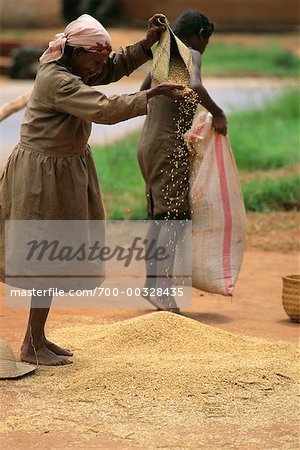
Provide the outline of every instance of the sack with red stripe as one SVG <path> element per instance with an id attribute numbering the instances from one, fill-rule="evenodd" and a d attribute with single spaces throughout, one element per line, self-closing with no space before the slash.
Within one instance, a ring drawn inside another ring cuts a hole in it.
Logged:
<path id="1" fill-rule="evenodd" d="M 185 140 L 190 152 L 190 195 L 189 200 L 192 212 L 193 263 L 192 268 L 192 277 L 193 287 L 208 292 L 231 296 L 240 270 L 244 251 L 246 228 L 246 218 L 243 197 L 240 186 L 238 174 L 229 139 L 214 131 L 212 127 L 212 115 L 199 104 L 191 128 L 185 135 Z"/>

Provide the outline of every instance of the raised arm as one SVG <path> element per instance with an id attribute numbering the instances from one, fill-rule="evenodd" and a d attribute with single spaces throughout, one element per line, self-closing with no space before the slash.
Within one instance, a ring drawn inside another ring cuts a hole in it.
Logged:
<path id="1" fill-rule="evenodd" d="M 135 70 L 143 64 L 151 59 L 150 57 L 150 53 L 146 53 L 142 45 L 142 40 L 132 45 L 121 48 L 118 53 L 114 52 L 111 53 L 103 71 L 101 74 L 96 76 L 89 80 L 89 85 L 94 86 L 99 85 L 103 85 L 118 81 L 124 76 L 128 76 Z"/>
<path id="2" fill-rule="evenodd" d="M 221 134 L 226 135 L 227 131 L 227 121 L 226 116 L 222 109 L 216 104 L 210 96 L 205 88 L 202 83 L 201 74 L 201 53 L 195 50 L 192 50 L 193 60 L 193 73 L 190 87 L 199 95 L 199 99 L 201 103 L 213 116 L 212 125 L 217 132 Z"/>
<path id="3" fill-rule="evenodd" d="M 151 48 L 159 38 L 160 34 L 165 28 L 165 26 L 158 23 L 158 19 L 163 19 L 166 17 L 162 14 L 156 14 L 148 20 L 148 29 L 145 37 L 140 41 L 132 45 L 120 49 L 120 52 L 112 52 L 102 73 L 89 81 L 89 85 L 95 85 L 106 84 L 117 81 L 124 76 L 128 76 L 135 70 L 153 57 Z"/>

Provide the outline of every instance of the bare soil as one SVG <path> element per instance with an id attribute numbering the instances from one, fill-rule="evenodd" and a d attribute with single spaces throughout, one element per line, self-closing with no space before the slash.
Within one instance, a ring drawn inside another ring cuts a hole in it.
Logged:
<path id="1" fill-rule="evenodd" d="M 295 254 L 295 259 L 300 249 L 300 236 L 299 232 L 300 218 L 300 213 L 296 211 L 292 211 L 288 212 L 253 213 L 247 213 L 247 225 L 248 229 L 246 243 L 246 248 L 251 251 L 260 250 L 270 252 L 274 251 L 286 254 Z"/>
<path id="2" fill-rule="evenodd" d="M 282 276 L 299 273 L 299 213 L 295 212 L 286 213 L 248 214 L 248 231 L 247 246 L 239 279 L 232 299 L 202 292 L 195 289 L 193 291 L 193 306 L 183 311 L 186 316 L 205 324 L 238 334 L 264 338 L 273 341 L 299 342 L 299 325 L 291 321 L 284 312 L 281 299 L 282 287 Z M 62 449 L 69 448 L 130 449 L 141 448 L 128 436 L 116 436 L 112 433 L 103 433 L 99 432 L 88 440 L 77 431 L 75 426 L 73 430 L 68 430 L 64 433 L 48 430 L 43 433 L 13 432 L 2 435 L 2 442 L 5 448 L 17 449 L 28 448 Z M 237 423 L 214 430 L 200 426 L 192 432 L 199 437 L 199 443 L 207 442 L 197 448 L 217 449 L 226 445 L 230 448 L 262 448 L 291 448 L 290 440 L 298 434 L 298 427 L 290 423 L 271 426 L 262 425 L 259 429 L 250 431 L 245 430 L 234 439 Z M 143 309 L 53 309 L 50 314 L 48 327 L 49 333 L 63 326 L 93 323 L 108 323 L 124 320 L 146 314 L 150 311 L 147 303 Z M 1 337 L 11 343 L 17 356 L 27 321 L 28 312 L 23 309 L 7 308 L 1 297 L 0 317 Z M 16 400 L 8 396 L 2 405 L 2 413 L 7 413 Z M 154 448 L 161 447 L 168 448 L 162 437 L 161 442 L 157 441 Z M 20 405 L 20 415 L 22 409 L 27 405 Z M 182 437 L 180 429 L 175 432 Z M 190 448 L 187 441 L 186 448 Z M 218 440 L 213 440 L 216 435 Z"/>
<path id="3" fill-rule="evenodd" d="M 193 306 L 184 311 L 185 315 L 197 321 L 234 333 L 263 338 L 274 341 L 299 342 L 299 325 L 291 321 L 283 310 L 281 298 L 283 276 L 299 273 L 299 235 L 300 213 L 286 212 L 262 214 L 255 213 L 247 214 L 248 230 L 245 256 L 239 279 L 232 299 L 202 292 L 195 289 L 193 293 Z M 1 447 L 14 450 L 39 448 L 55 450 L 82 448 L 112 449 L 119 450 L 142 448 L 132 440 L 130 436 L 115 436 L 113 432 L 109 433 L 98 432 L 88 440 L 79 433 L 74 422 L 74 427 L 63 432 L 54 431 L 50 429 L 40 432 L 15 431 L 1 435 Z M 239 449 L 291 448 L 291 441 L 299 432 L 297 425 L 286 422 L 269 426 L 262 426 L 254 431 L 241 430 L 239 438 L 235 437 L 239 423 L 230 426 L 216 427 L 212 422 L 211 427 L 200 426 L 192 431 L 202 444 L 197 447 L 214 450 L 225 447 Z M 108 323 L 124 320 L 151 312 L 146 302 L 144 309 L 53 309 L 50 314 L 48 325 L 48 333 L 63 326 L 93 323 Z M 0 301 L 0 318 L 1 338 L 7 340 L 13 347 L 15 354 L 19 356 L 19 349 L 27 322 L 28 310 L 7 308 L 2 294 Z M 46 29 L 20 33 L 6 32 L 1 39 L 25 43 L 29 42 L 44 46 L 60 29 Z M 214 35 L 214 41 L 236 42 L 252 46 L 265 45 L 266 39 L 275 35 L 219 34 Z M 110 29 L 115 48 L 138 41 L 144 36 L 144 30 Z M 298 37 L 296 33 L 275 36 L 282 46 L 299 54 Z M 16 401 L 13 395 L 7 395 L 1 405 L 0 415 L 7 415 Z M 170 448 L 162 438 L 155 443 L 155 448 Z M 27 405 L 20 403 L 20 414 Z M 182 432 L 179 428 L 176 432 L 182 438 Z M 275 176 L 287 175 L 278 171 Z M 255 177 L 266 175 L 256 173 Z M 246 174 L 247 180 L 252 175 Z M 136 423 L 138 418 L 131 418 Z M 185 448 L 189 448 L 188 440 Z"/>

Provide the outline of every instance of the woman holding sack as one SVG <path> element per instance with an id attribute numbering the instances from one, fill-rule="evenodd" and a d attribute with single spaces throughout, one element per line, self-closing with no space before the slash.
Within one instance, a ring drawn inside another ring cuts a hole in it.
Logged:
<path id="1" fill-rule="evenodd" d="M 40 59 L 40 65 L 21 129 L 20 141 L 9 158 L 0 182 L 1 232 L 1 281 L 5 282 L 5 266 L 4 230 L 5 220 L 103 220 L 105 216 L 99 185 L 91 152 L 87 143 L 91 130 L 91 123 L 113 124 L 137 116 L 146 114 L 148 101 L 155 96 L 163 95 L 174 99 L 181 95 L 173 89 L 183 88 L 170 83 L 164 83 L 132 95 L 116 95 L 107 97 L 90 86 L 108 84 L 128 75 L 152 57 L 151 47 L 157 40 L 164 27 L 158 23 L 158 19 L 164 19 L 165 15 L 157 14 L 150 19 L 146 36 L 142 41 L 122 49 L 118 53 L 112 52 L 112 46 L 109 34 L 99 22 L 89 15 L 83 15 L 68 25 L 63 33 L 57 34 Z M 26 362 L 48 365 L 64 365 L 71 362 L 68 358 L 73 353 L 47 340 L 44 329 L 51 303 L 51 295 L 42 297 L 32 297 L 31 307 L 27 329 L 21 351 L 21 359 Z"/>

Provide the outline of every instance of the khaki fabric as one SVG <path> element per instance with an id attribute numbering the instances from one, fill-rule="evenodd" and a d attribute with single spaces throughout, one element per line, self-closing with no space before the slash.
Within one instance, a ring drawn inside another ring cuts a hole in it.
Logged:
<path id="1" fill-rule="evenodd" d="M 0 280 L 5 281 L 5 259 L 4 234 L 5 220 L 17 219 L 22 220 L 66 220 L 105 219 L 105 213 L 98 180 L 91 152 L 87 143 L 91 130 L 91 122 L 111 124 L 147 113 L 147 100 L 145 91 L 130 95 L 124 95 L 107 97 L 84 83 L 66 67 L 56 62 L 40 66 L 21 129 L 20 141 L 11 154 L 0 180 Z M 106 68 L 102 75 L 92 80 L 93 84 L 106 84 L 129 74 L 148 59 L 140 44 L 136 44 L 111 55 Z"/>
<path id="2" fill-rule="evenodd" d="M 181 214 L 190 210 L 188 198 L 189 188 L 189 170 L 188 151 L 184 143 L 183 138 L 176 135 L 176 121 L 179 117 L 178 107 L 176 103 L 167 97 L 162 96 L 158 96 L 151 99 L 149 103 L 148 111 L 142 131 L 137 154 L 139 164 L 146 186 L 147 213 L 149 217 L 161 219 L 165 216 L 174 219 Z M 182 136 L 190 127 L 193 119 L 194 109 L 186 115 L 185 123 L 182 129 Z"/>
<path id="3" fill-rule="evenodd" d="M 196 108 L 183 101 L 177 102 L 165 96 L 158 96 L 150 99 L 147 116 L 142 131 L 137 154 L 139 164 L 146 186 L 147 211 L 149 217 L 160 219 L 167 217 L 173 219 L 180 218 L 182 214 L 190 211 L 188 199 L 189 185 L 189 170 L 188 151 L 185 145 L 183 137 L 184 133 L 190 128 Z M 180 55 L 171 51 L 171 43 L 172 30 L 168 27 L 161 37 L 153 58 L 153 68 L 151 72 L 152 85 L 166 81 L 179 82 L 189 85 L 192 74 L 192 52 L 176 37 L 176 42 Z"/>

